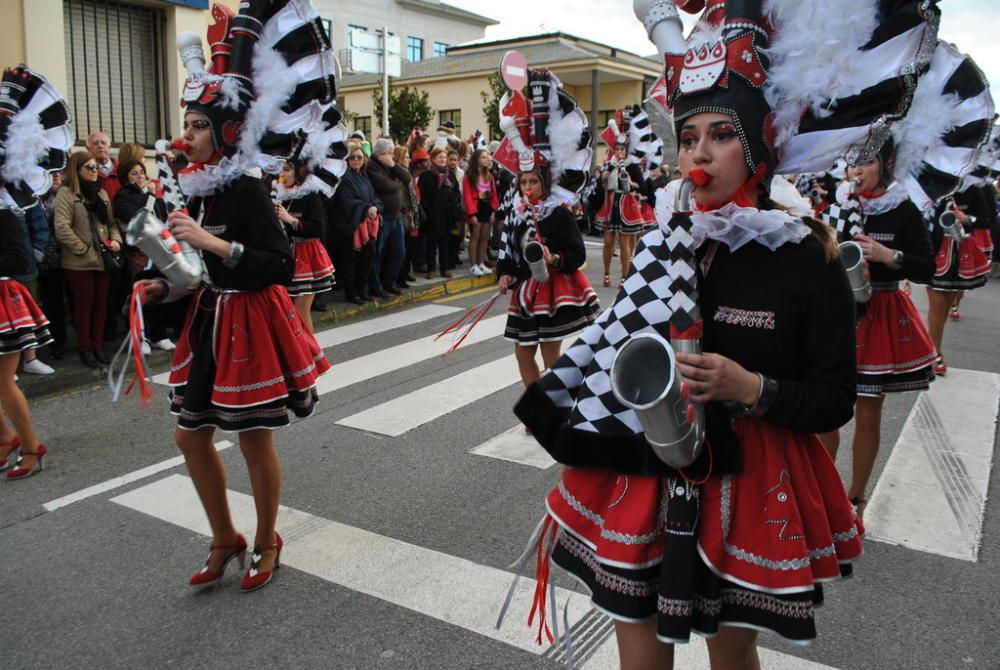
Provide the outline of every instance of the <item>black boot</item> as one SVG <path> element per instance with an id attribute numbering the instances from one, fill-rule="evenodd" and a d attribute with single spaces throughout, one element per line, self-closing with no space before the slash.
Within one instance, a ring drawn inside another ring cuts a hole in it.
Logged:
<path id="1" fill-rule="evenodd" d="M 98 361 L 93 352 L 89 351 L 80 351 L 79 356 L 82 364 L 87 367 L 92 368 L 96 368 L 100 365 Z"/>

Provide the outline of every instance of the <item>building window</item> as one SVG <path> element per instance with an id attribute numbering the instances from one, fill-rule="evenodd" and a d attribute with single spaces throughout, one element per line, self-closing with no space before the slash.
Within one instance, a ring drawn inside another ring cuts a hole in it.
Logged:
<path id="1" fill-rule="evenodd" d="M 165 21 L 161 11 L 149 7 L 98 0 L 63 0 L 65 55 L 69 85 L 65 94 L 71 111 L 76 142 L 83 143 L 90 132 L 101 130 L 108 134 L 113 143 L 136 142 L 149 147 L 159 138 L 166 136 L 164 87 L 165 75 L 162 55 L 165 50 L 162 29 Z"/>
<path id="2" fill-rule="evenodd" d="M 598 125 L 597 130 L 598 134 L 606 129 L 609 121 L 613 119 L 616 113 L 616 110 L 613 109 L 609 110 L 598 110 Z"/>
<path id="3" fill-rule="evenodd" d="M 445 56 L 449 45 L 439 42 L 434 42 L 434 57 L 438 57 Z"/>
<path id="4" fill-rule="evenodd" d="M 372 116 L 357 116 L 354 121 L 354 130 L 364 133 L 366 139 L 371 138 Z"/>
<path id="5" fill-rule="evenodd" d="M 424 41 L 422 38 L 412 37 L 407 37 L 407 62 L 417 62 L 423 60 L 423 45 Z"/>
<path id="6" fill-rule="evenodd" d="M 439 113 L 439 125 L 443 125 L 446 121 L 451 121 L 455 124 L 457 136 L 461 136 L 461 110 L 455 109 L 453 110 L 441 110 Z"/>

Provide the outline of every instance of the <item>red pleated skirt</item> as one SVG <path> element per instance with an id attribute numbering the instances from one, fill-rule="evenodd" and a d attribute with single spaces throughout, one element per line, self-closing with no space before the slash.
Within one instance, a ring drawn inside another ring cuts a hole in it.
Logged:
<path id="1" fill-rule="evenodd" d="M 308 295 L 330 290 L 332 286 L 332 280 L 334 272 L 334 266 L 321 240 L 317 239 L 294 241 L 292 246 L 295 262 L 295 268 L 292 281 L 287 288 L 289 295 Z"/>
<path id="2" fill-rule="evenodd" d="M 216 292 L 214 306 L 206 294 L 214 289 L 202 289 L 195 295 L 175 353 L 168 383 L 174 388 L 186 387 L 197 375 L 193 363 L 199 353 L 211 356 L 215 371 L 205 383 L 211 383 L 208 398 L 213 408 L 247 408 L 266 405 L 313 389 L 320 374 L 331 368 L 313 336 L 306 328 L 283 286 L 271 286 L 261 291 L 247 292 Z M 213 320 L 207 337 L 201 335 L 207 319 Z"/>
<path id="3" fill-rule="evenodd" d="M 13 279 L 5 278 L 0 280 L 0 355 L 8 354 L 43 346 L 51 342 L 52 338 L 48 330 L 49 321 L 24 285 Z"/>
<path id="4" fill-rule="evenodd" d="M 991 261 L 993 246 L 989 231 L 984 229 L 976 229 L 964 240 L 960 243 L 947 236 L 943 238 L 935 259 L 935 274 L 929 286 L 938 290 L 953 291 L 971 290 L 986 284 L 991 270 Z"/>
<path id="5" fill-rule="evenodd" d="M 858 375 L 858 395 L 877 397 L 885 393 L 922 390 L 927 388 L 934 375 L 932 369 L 937 353 L 922 320 L 910 298 L 899 290 L 874 292 L 865 312 L 858 321 L 856 332 L 856 356 Z"/>

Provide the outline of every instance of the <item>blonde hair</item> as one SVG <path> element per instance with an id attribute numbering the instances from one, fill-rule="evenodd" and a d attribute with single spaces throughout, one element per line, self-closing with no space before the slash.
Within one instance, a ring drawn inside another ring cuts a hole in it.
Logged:
<path id="1" fill-rule="evenodd" d="M 394 160 L 398 163 L 404 156 L 409 158 L 409 148 L 405 145 L 399 145 L 394 148 L 393 154 Z"/>
<path id="2" fill-rule="evenodd" d="M 367 168 L 368 158 L 365 154 L 361 143 L 354 141 L 347 142 L 348 152 L 347 157 L 349 158 L 351 154 L 357 151 L 361 153 L 362 157 L 362 164 L 359 170 L 360 173 L 365 174 Z M 349 170 L 350 168 L 350 164 L 348 164 Z"/>
<path id="3" fill-rule="evenodd" d="M 434 159 L 437 155 L 443 154 L 447 155 L 449 153 L 449 149 L 442 147 L 434 147 L 430 152 L 429 157 L 432 163 Z"/>
<path id="4" fill-rule="evenodd" d="M 70 155 L 65 176 L 68 183 L 61 188 L 68 186 L 73 193 L 79 195 L 81 192 L 79 172 L 81 166 L 90 160 L 97 160 L 88 150 L 75 151 Z"/>
<path id="5" fill-rule="evenodd" d="M 144 163 L 145 157 L 145 150 L 140 144 L 132 142 L 133 143 L 123 143 L 118 148 L 117 157 L 118 163 L 124 163 L 134 161 Z"/>

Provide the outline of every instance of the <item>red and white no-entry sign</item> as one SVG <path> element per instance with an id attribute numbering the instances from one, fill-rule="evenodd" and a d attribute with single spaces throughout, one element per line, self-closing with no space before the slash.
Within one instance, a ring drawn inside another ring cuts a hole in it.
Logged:
<path id="1" fill-rule="evenodd" d="M 513 91 L 521 91 L 527 83 L 527 63 L 525 57 L 517 51 L 510 51 L 506 53 L 501 61 L 500 68 L 501 77 L 506 86 Z"/>

